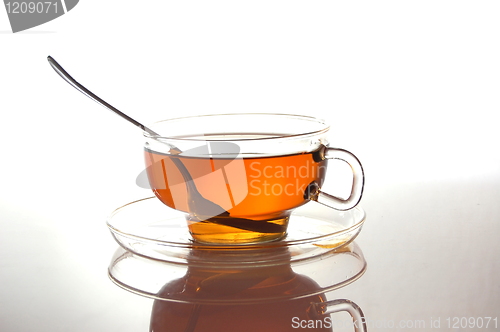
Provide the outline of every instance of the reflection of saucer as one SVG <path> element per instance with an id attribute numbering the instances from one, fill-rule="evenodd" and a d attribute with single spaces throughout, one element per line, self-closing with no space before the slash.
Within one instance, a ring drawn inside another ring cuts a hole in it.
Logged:
<path id="1" fill-rule="evenodd" d="M 181 264 L 146 258 L 120 248 L 115 253 L 111 261 L 108 271 L 110 279 L 119 286 L 134 293 L 151 298 L 176 302 L 196 304 L 246 304 L 297 299 L 325 293 L 345 286 L 359 279 L 366 270 L 366 262 L 359 246 L 353 242 L 335 250 L 331 249 L 321 253 L 319 259 L 307 259 L 291 262 L 288 254 L 288 260 L 283 259 L 290 250 L 285 247 L 268 248 L 266 253 L 246 252 L 231 258 L 227 252 L 221 251 L 190 249 L 189 262 L 194 258 L 196 264 Z M 256 258 L 270 254 L 274 252 L 281 252 L 283 260 L 274 264 L 259 264 L 260 258 L 251 264 L 251 257 Z M 222 254 L 220 262 L 227 258 L 235 264 L 214 264 L 214 259 L 201 263 L 201 257 L 218 256 Z M 248 257 L 244 262 L 236 263 L 240 257 Z M 232 252 L 243 252 L 238 249 Z"/>
<path id="2" fill-rule="evenodd" d="M 259 244 L 255 244 L 231 246 L 200 244 L 193 241 L 190 236 L 184 213 L 172 209 L 166 206 L 155 197 L 150 197 L 130 203 L 115 210 L 108 220 L 107 224 L 115 240 L 124 248 L 138 255 L 163 261 L 182 264 L 186 264 L 191 249 L 217 250 L 220 254 L 216 256 L 211 256 L 208 260 L 218 264 L 276 264 L 284 259 L 271 248 L 286 247 L 291 256 L 286 260 L 291 261 L 309 260 L 315 258 L 322 259 L 320 256 L 349 243 L 358 235 L 365 220 L 365 212 L 359 207 L 346 211 L 338 211 L 313 202 L 308 203 L 294 211 L 290 218 L 287 235 L 283 240 Z M 259 254 L 259 263 L 245 255 L 241 255 L 235 260 L 234 256 L 242 249 L 247 249 Z M 190 257 L 190 265 L 197 263 L 196 258 Z M 199 260 L 200 264 L 207 264 L 207 257 Z"/>

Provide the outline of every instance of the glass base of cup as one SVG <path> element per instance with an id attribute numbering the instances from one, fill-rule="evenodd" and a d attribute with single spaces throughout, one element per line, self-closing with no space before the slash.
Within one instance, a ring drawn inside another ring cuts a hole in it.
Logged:
<path id="1" fill-rule="evenodd" d="M 197 242 L 208 244 L 227 245 L 239 245 L 254 244 L 277 241 L 285 237 L 289 219 L 289 216 L 283 216 L 279 218 L 262 220 L 255 220 L 222 216 L 214 217 L 204 220 L 200 220 L 195 217 L 189 216 L 187 218 L 189 231 L 193 239 Z"/>

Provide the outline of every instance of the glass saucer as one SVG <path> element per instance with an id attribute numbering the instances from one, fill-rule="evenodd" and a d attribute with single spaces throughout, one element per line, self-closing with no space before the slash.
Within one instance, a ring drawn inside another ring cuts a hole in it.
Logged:
<path id="1" fill-rule="evenodd" d="M 228 305 L 227 304 L 243 305 L 276 301 L 286 301 L 324 294 L 330 291 L 341 288 L 359 279 L 366 270 L 367 265 L 360 247 L 354 242 L 337 249 L 330 249 L 322 253 L 319 259 L 307 259 L 291 261 L 288 254 L 288 260 L 284 259 L 290 248 L 284 247 L 267 248 L 266 253 L 236 249 L 232 251 L 240 254 L 232 257 L 223 251 L 202 249 L 190 249 L 189 260 L 193 259 L 196 264 L 182 264 L 156 260 L 144 257 L 122 248 L 117 249 L 108 268 L 108 276 L 118 286 L 133 293 L 158 300 L 194 304 Z M 274 264 L 260 264 L 261 256 L 265 256 L 274 251 L 282 254 L 282 260 Z M 214 264 L 214 258 L 202 263 L 201 259 L 220 255 L 219 261 L 230 258 L 234 265 Z M 242 257 L 248 258 L 239 264 L 235 263 Z M 255 262 L 251 264 L 251 257 L 256 258 Z"/>
<path id="2" fill-rule="evenodd" d="M 241 245 L 223 245 L 203 244 L 193 241 L 189 233 L 184 213 L 167 207 L 155 197 L 149 197 L 125 205 L 115 210 L 107 220 L 107 225 L 117 243 L 125 249 L 137 255 L 166 262 L 181 264 L 195 264 L 240 265 L 248 264 L 253 265 L 278 264 L 283 261 L 291 262 L 314 259 L 321 259 L 322 254 L 328 254 L 334 249 L 344 246 L 352 241 L 359 233 L 365 220 L 365 212 L 359 207 L 346 211 L 338 211 L 314 202 L 310 202 L 294 210 L 290 218 L 286 237 L 279 241 L 255 244 Z M 217 250 L 218 254 L 205 257 L 199 257 L 191 255 L 193 249 L 198 250 Z M 287 248 L 286 253 L 273 248 Z M 253 255 L 246 255 L 250 250 Z"/>

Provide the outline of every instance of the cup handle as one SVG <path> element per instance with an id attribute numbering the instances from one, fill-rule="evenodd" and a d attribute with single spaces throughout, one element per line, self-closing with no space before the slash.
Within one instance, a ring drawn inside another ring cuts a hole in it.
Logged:
<path id="1" fill-rule="evenodd" d="M 338 159 L 347 163 L 351 168 L 353 175 L 353 181 L 350 195 L 346 200 L 326 193 L 321 191 L 317 183 L 312 183 L 309 187 L 306 193 L 307 198 L 337 210 L 343 211 L 351 209 L 357 205 L 361 199 L 363 193 L 364 183 L 364 173 L 362 165 L 356 156 L 350 152 L 346 150 L 336 148 L 324 147 L 320 152 L 320 157 L 322 160 L 329 159 Z"/>
<path id="2" fill-rule="evenodd" d="M 345 299 L 337 299 L 335 300 L 318 303 L 314 303 L 318 314 L 323 315 L 327 315 L 338 312 L 345 311 L 349 313 L 353 320 L 353 326 L 355 332 L 366 332 L 367 330 L 364 315 L 360 307 L 355 303 L 349 300 Z"/>

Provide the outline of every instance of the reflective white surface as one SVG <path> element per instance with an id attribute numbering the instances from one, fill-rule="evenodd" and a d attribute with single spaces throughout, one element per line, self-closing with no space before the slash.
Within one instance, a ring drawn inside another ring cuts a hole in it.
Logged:
<path id="1" fill-rule="evenodd" d="M 148 331 L 151 300 L 123 291 L 109 281 L 105 271 L 117 246 L 105 225 L 105 219 L 116 207 L 151 194 L 135 185 L 136 178 L 143 169 L 141 132 L 70 88 L 52 71 L 45 58 L 52 54 L 76 79 L 113 105 L 146 123 L 169 117 L 210 113 L 262 111 L 304 114 L 325 118 L 332 123 L 331 144 L 349 150 L 359 157 L 366 171 L 366 190 L 361 204 L 368 218 L 357 241 L 369 265 L 362 279 L 330 295 L 334 298 L 347 298 L 359 304 L 372 322 L 425 321 L 426 327 L 405 330 L 428 332 L 430 321 L 440 318 L 441 330 L 447 331 L 447 317 L 500 317 L 500 242 L 500 162 L 498 126 L 500 59 L 500 5 L 496 2 L 421 1 L 409 4 L 398 1 L 337 3 L 319 2 L 312 4 L 265 0 L 240 5 L 232 1 L 198 2 L 192 3 L 162 2 L 156 10 L 124 2 L 118 12 L 114 2 L 83 2 L 66 16 L 24 33 L 10 35 L 6 15 L 0 9 L 0 109 L 2 113 L 0 192 L 0 331 Z M 374 326 L 368 330 L 388 331 L 392 329 Z"/>

